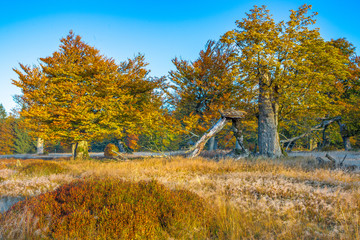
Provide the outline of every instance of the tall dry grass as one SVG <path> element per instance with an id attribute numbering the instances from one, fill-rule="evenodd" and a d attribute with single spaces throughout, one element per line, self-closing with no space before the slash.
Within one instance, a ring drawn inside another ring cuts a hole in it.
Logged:
<path id="1" fill-rule="evenodd" d="M 79 178 L 92 178 L 113 177 L 131 181 L 150 180 L 155 180 L 172 189 L 187 189 L 206 199 L 211 207 L 214 216 L 213 237 L 219 239 L 360 239 L 360 173 L 317 168 L 312 158 L 252 159 L 237 161 L 226 159 L 217 161 L 200 158 L 194 159 L 189 159 L 178 157 L 170 158 L 153 158 L 123 162 L 119 162 L 94 160 L 77 162 L 63 160 L 55 162 L 68 170 L 60 174 L 50 174 L 46 176 L 27 175 L 21 170 L 25 167 L 16 166 L 16 162 L 5 162 L 6 167 L 0 170 L 0 195 L 32 196 L 55 189 L 61 185 Z M 17 223 L 10 225 L 15 229 Z M 25 160 L 19 163 L 25 166 Z M 9 227 L 3 225 L 0 230 Z"/>

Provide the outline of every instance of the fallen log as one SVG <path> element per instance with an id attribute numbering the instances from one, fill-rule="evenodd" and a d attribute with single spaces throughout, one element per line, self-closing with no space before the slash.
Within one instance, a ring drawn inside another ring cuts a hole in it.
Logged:
<path id="1" fill-rule="evenodd" d="M 319 166 L 324 167 L 330 168 L 333 169 L 337 166 L 336 165 L 333 161 L 326 159 L 325 159 L 321 157 L 316 157 L 316 160 L 319 162 L 317 162 Z"/>
<path id="2" fill-rule="evenodd" d="M 316 157 L 317 163 L 319 166 L 332 169 L 339 169 L 351 171 L 357 170 L 359 167 L 356 165 L 344 164 L 345 158 L 346 160 L 347 155 L 345 155 L 343 159 L 338 161 L 335 158 L 328 154 L 325 155 L 326 158 L 318 157 Z"/>
<path id="3" fill-rule="evenodd" d="M 328 154 L 326 154 L 325 157 L 329 159 L 335 166 L 336 162 L 335 158 L 334 158 Z"/>
<path id="4" fill-rule="evenodd" d="M 190 155 L 191 158 L 198 156 L 205 146 L 206 142 L 217 133 L 225 126 L 227 122 L 227 118 L 221 117 L 219 121 L 203 135 L 200 139 L 195 145 L 194 150 Z"/>
<path id="5" fill-rule="evenodd" d="M 122 154 L 113 150 L 110 150 L 117 155 L 119 159 L 120 158 L 126 160 L 127 160 L 129 159 L 125 157 L 124 154 Z"/>
<path id="6" fill-rule="evenodd" d="M 234 131 L 235 135 L 239 142 L 241 140 L 240 135 L 241 130 L 236 128 L 238 125 L 236 123 L 238 119 L 243 118 L 246 113 L 243 111 L 232 109 L 227 109 L 225 110 L 220 110 L 221 117 L 216 124 L 207 131 L 200 139 L 195 145 L 194 147 L 189 150 L 189 152 L 192 151 L 192 153 L 188 156 L 191 158 L 198 156 L 205 146 L 205 145 L 210 138 L 211 138 L 217 133 L 225 126 L 228 121 L 232 121 L 233 122 L 233 126 L 236 130 Z"/>

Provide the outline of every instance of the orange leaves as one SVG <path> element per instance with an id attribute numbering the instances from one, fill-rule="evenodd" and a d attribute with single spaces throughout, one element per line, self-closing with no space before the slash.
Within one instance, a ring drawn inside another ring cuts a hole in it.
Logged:
<path id="1" fill-rule="evenodd" d="M 15 138 L 14 133 L 13 126 L 14 120 L 12 117 L 8 117 L 6 118 L 0 119 L 0 154 L 9 154 L 13 153 L 13 146 Z M 1 105 L 0 105 L 1 107 L 3 106 Z"/>
<path id="2" fill-rule="evenodd" d="M 128 147 L 133 150 L 137 150 L 140 146 L 138 144 L 139 139 L 138 135 L 134 134 L 128 134 L 126 138 L 126 141 L 125 142 Z"/>
<path id="3" fill-rule="evenodd" d="M 188 131 L 202 132 L 209 128 L 213 119 L 219 117 L 218 110 L 222 108 L 227 108 L 231 106 L 235 106 L 237 101 L 235 81 L 237 73 L 237 69 L 233 61 L 234 52 L 232 48 L 228 45 L 220 42 L 208 41 L 204 50 L 201 51 L 197 60 L 193 62 L 182 60 L 175 58 L 173 61 L 177 71 L 170 71 L 170 80 L 175 84 L 174 89 L 177 97 L 172 99 L 172 103 L 176 109 L 176 114 L 178 119 L 182 119 L 183 123 Z M 193 120 L 189 116 L 197 116 Z"/>
<path id="4" fill-rule="evenodd" d="M 40 66 L 31 68 L 20 64 L 21 70 L 14 69 L 20 78 L 12 83 L 22 89 L 22 98 L 24 105 L 20 115 L 26 117 L 26 123 L 36 136 L 41 131 L 44 139 L 53 138 L 59 138 L 65 141 L 71 141 L 98 139 L 122 131 L 124 127 L 135 129 L 139 124 L 138 111 L 154 110 L 153 106 L 149 108 L 143 106 L 151 104 L 156 97 L 152 91 L 161 83 L 147 78 L 148 71 L 146 67 L 144 56 L 139 55 L 134 58 L 122 63 L 118 66 L 113 59 L 100 55 L 99 51 L 83 42 L 80 36 L 76 36 L 71 30 L 69 35 L 62 39 L 60 49 L 47 58 L 40 58 L 41 62 Z"/>

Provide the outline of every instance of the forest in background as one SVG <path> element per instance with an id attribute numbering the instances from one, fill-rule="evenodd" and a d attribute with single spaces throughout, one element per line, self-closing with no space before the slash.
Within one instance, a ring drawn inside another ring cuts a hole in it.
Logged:
<path id="1" fill-rule="evenodd" d="M 113 59 L 100 54 L 99 50 L 85 43 L 80 37 L 72 32 L 62 39 L 58 50 L 48 57 L 41 58 L 38 66 L 21 65 L 14 69 L 19 78 L 12 83 L 22 89 L 22 94 L 14 97 L 19 107 L 8 115 L 0 104 L 0 154 L 25 153 L 35 152 L 35 143 L 38 138 L 44 139 L 46 152 L 70 152 L 72 144 L 84 141 L 90 143 L 90 151 L 103 151 L 108 143 L 120 144 L 126 151 L 168 151 L 190 148 L 220 117 L 219 110 L 230 109 L 244 110 L 247 114 L 241 122 L 244 145 L 250 151 L 273 157 L 281 155 L 280 148 L 303 150 L 315 150 L 358 149 L 360 145 L 360 110 L 358 106 L 360 95 L 360 58 L 356 55 L 355 46 L 344 38 L 324 41 L 315 25 L 316 13 L 310 12 L 311 6 L 303 5 L 296 11 L 291 11 L 289 20 L 276 23 L 265 6 L 252 8 L 245 18 L 236 22 L 236 28 L 226 33 L 217 41 L 208 41 L 196 60 L 172 59 L 175 69 L 170 71 L 168 76 L 150 77 L 145 57 L 140 54 L 119 63 Z M 236 146 L 231 125 L 227 125 L 209 144 L 210 149 L 232 149 Z M 305 137 L 286 143 L 286 141 L 303 134 Z M 336 118 L 334 122 L 328 125 L 322 123 Z"/>

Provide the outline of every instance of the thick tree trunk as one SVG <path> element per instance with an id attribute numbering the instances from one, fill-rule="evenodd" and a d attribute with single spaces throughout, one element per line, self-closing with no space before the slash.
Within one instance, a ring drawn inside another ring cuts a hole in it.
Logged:
<path id="1" fill-rule="evenodd" d="M 350 141 L 350 135 L 348 130 L 346 124 L 341 123 L 341 120 L 338 120 L 337 122 L 339 126 L 340 130 L 340 133 L 343 140 L 344 149 L 347 151 L 352 149 Z"/>
<path id="2" fill-rule="evenodd" d="M 210 138 L 209 143 L 208 149 L 209 151 L 213 151 L 217 149 L 217 141 L 215 136 L 214 136 Z"/>
<path id="3" fill-rule="evenodd" d="M 74 160 L 75 158 L 75 153 L 76 147 L 76 143 L 72 143 L 72 154 Z"/>
<path id="4" fill-rule="evenodd" d="M 258 137 L 259 153 L 264 156 L 271 157 L 278 157 L 282 156 L 282 153 L 280 145 L 280 141 L 278 131 L 278 109 L 277 105 L 273 106 L 273 100 L 272 93 L 270 87 L 270 81 L 267 75 L 263 75 L 260 79 L 259 84 L 259 108 L 258 131 Z"/>
<path id="5" fill-rule="evenodd" d="M 74 157 L 75 160 L 85 160 L 89 158 L 88 146 L 88 142 L 86 141 L 80 141 L 76 143 L 76 145 Z"/>
<path id="6" fill-rule="evenodd" d="M 124 144 L 121 140 L 117 140 L 118 142 L 119 153 L 120 152 L 125 152 Z"/>
<path id="7" fill-rule="evenodd" d="M 321 148 L 325 148 L 324 147 L 329 145 L 330 143 L 329 139 L 328 139 L 326 131 L 329 125 L 325 125 L 327 126 L 324 126 L 322 135 L 322 139 Z"/>
<path id="8" fill-rule="evenodd" d="M 44 154 L 44 140 L 41 138 L 37 138 L 37 154 L 40 155 Z"/>
<path id="9" fill-rule="evenodd" d="M 235 150 L 240 151 L 241 151 L 242 148 L 241 147 L 238 140 L 236 138 L 235 146 Z"/>
<path id="10" fill-rule="evenodd" d="M 346 136 L 341 137 L 343 138 L 344 149 L 347 151 L 351 150 L 352 149 L 350 141 L 350 137 Z"/>
<path id="11" fill-rule="evenodd" d="M 238 154 L 242 154 L 249 155 L 249 150 L 245 148 L 243 141 L 243 133 L 242 129 L 243 129 L 240 119 L 232 119 L 234 136 L 235 136 L 236 140 L 235 153 Z"/>

